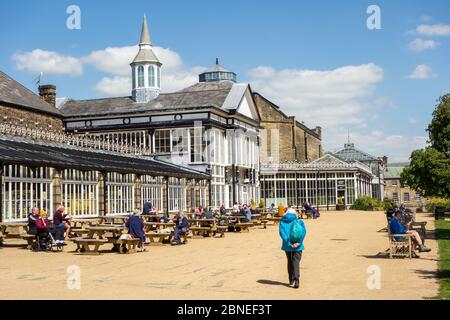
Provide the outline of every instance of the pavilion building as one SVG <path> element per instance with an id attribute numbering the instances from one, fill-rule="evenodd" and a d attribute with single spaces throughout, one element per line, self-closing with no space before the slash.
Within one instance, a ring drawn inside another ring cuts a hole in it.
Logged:
<path id="1" fill-rule="evenodd" d="M 260 120 L 249 83 L 236 83 L 236 74 L 222 67 L 217 59 L 214 66 L 199 75 L 199 82 L 187 88 L 171 93 L 161 93 L 162 64 L 154 52 L 148 29 L 147 20 L 144 16 L 138 54 L 131 63 L 132 91 L 130 96 L 88 100 L 68 100 L 59 108 L 64 117 L 65 131 L 79 136 L 84 135 L 103 142 L 108 141 L 120 142 L 134 149 L 136 153 L 188 167 L 211 176 L 211 186 L 208 191 L 205 183 L 200 183 L 200 205 L 218 208 L 222 204 L 231 207 L 234 202 L 248 203 L 259 200 L 259 138 Z M 189 209 L 184 202 L 180 205 L 170 202 L 169 212 Z M 152 199 L 160 204 L 162 198 Z M 142 152 L 148 149 L 148 155 Z"/>

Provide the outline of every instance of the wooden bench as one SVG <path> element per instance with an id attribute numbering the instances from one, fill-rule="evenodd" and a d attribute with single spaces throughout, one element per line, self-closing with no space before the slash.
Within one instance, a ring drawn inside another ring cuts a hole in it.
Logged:
<path id="1" fill-rule="evenodd" d="M 199 236 L 205 236 L 203 235 L 211 236 L 215 231 L 210 227 L 201 227 L 193 226 L 189 228 L 192 233 L 193 238 L 194 237 Z"/>
<path id="2" fill-rule="evenodd" d="M 106 239 L 102 239 L 80 238 L 75 238 L 71 240 L 77 245 L 76 253 L 77 252 L 79 252 L 83 254 L 90 255 L 96 255 L 100 254 L 99 250 L 100 246 L 111 242 Z"/>
<path id="3" fill-rule="evenodd" d="M 244 222 L 246 223 L 237 223 L 233 226 L 236 228 L 240 228 L 240 231 L 245 231 L 249 232 L 251 230 L 249 229 L 252 225 L 253 227 L 253 223 L 249 222 Z"/>
<path id="4" fill-rule="evenodd" d="M 275 226 L 278 225 L 282 218 L 283 217 L 269 217 L 271 218 L 267 218 L 267 220 L 273 222 Z"/>
<path id="5" fill-rule="evenodd" d="M 219 234 L 221 238 L 225 236 L 225 232 L 228 228 L 228 226 L 217 226 L 217 231 L 216 229 L 215 235 Z"/>
<path id="6" fill-rule="evenodd" d="M 261 224 L 262 224 L 264 229 L 268 228 L 267 227 L 267 223 L 270 221 L 266 219 L 262 219 L 264 220 L 261 220 Z"/>
<path id="7" fill-rule="evenodd" d="M 118 252 L 121 253 L 125 253 L 129 254 L 138 252 L 137 251 L 136 248 L 139 244 L 141 239 L 135 238 L 132 239 L 119 239 L 115 240 L 115 244 L 119 246 L 119 248 Z"/>
<path id="8" fill-rule="evenodd" d="M 166 243 L 170 243 L 170 239 L 171 239 L 173 235 L 173 231 L 172 233 L 165 233 L 153 232 L 149 232 L 145 234 L 148 239 L 150 244 L 164 244 L 165 239 L 166 241 Z"/>
<path id="9" fill-rule="evenodd" d="M 388 227 L 389 250 L 389 256 L 391 259 L 395 257 L 405 257 L 412 258 L 413 254 L 415 250 L 414 245 L 411 234 L 391 234 Z"/>
<path id="10" fill-rule="evenodd" d="M 31 249 L 34 242 L 36 238 L 36 236 L 32 234 L 22 234 L 21 239 L 22 237 L 22 239 L 27 241 L 27 249 Z"/>
<path id="11" fill-rule="evenodd" d="M 70 231 L 71 235 L 76 238 L 81 238 L 85 235 L 88 234 L 89 230 L 82 228 L 71 228 Z"/>
<path id="12" fill-rule="evenodd" d="M 3 234 L 0 233 L 0 246 L 3 246 L 3 240 L 4 238 Z"/>

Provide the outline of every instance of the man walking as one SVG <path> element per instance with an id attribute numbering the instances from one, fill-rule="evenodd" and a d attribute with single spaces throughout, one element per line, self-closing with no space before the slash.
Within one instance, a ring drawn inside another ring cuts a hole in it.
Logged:
<path id="1" fill-rule="evenodd" d="M 300 267 L 300 263 L 302 255 L 302 251 L 304 250 L 303 241 L 306 234 L 306 229 L 303 221 L 298 219 L 297 213 L 293 208 L 289 208 L 286 213 L 280 221 L 279 230 L 280 237 L 282 238 L 282 250 L 286 252 L 289 280 L 289 285 L 294 288 L 299 288 Z"/>

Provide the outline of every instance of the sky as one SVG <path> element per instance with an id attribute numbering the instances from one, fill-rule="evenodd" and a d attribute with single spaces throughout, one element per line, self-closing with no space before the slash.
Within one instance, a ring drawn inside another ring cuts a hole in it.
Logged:
<path id="1" fill-rule="evenodd" d="M 181 89 L 197 82 L 199 73 L 219 58 L 221 64 L 237 73 L 239 82 L 249 82 L 252 89 L 274 102 L 285 112 L 310 127 L 322 126 L 324 151 L 337 151 L 349 138 L 358 148 L 377 156 L 387 155 L 390 162 L 408 161 L 411 151 L 424 147 L 427 140 L 426 126 L 430 123 L 437 98 L 450 91 L 450 6 L 449 0 L 330 1 L 270 0 L 184 1 L 168 0 L 164 1 L 48 0 L 32 1 L 0 1 L 0 69 L 33 91 L 38 91 L 33 80 L 43 71 L 42 83 L 56 84 L 58 97 L 84 99 L 131 95 L 130 64 L 136 52 L 143 15 L 147 15 L 155 52 L 163 63 L 162 92 L 169 92 Z M 80 20 L 73 20 L 72 4 L 80 9 Z M 73 23 L 79 21 L 79 29 L 68 28 L 67 21 Z M 371 7 L 376 4 L 379 15 Z"/>

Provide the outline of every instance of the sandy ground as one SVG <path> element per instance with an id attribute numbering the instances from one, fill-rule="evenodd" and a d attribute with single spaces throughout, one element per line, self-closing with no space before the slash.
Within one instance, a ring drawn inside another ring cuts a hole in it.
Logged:
<path id="1" fill-rule="evenodd" d="M 63 253 L 34 253 L 13 245 L 14 241 L 8 239 L 0 252 L 0 299 L 309 299 L 423 299 L 435 297 L 438 293 L 437 268 L 437 242 L 429 239 L 426 244 L 434 251 L 422 254 L 420 259 L 400 259 L 376 258 L 376 254 L 388 249 L 388 241 L 384 234 L 376 231 L 385 226 L 385 217 L 383 213 L 347 211 L 343 212 L 324 212 L 319 220 L 304 220 L 308 230 L 301 267 L 301 289 L 293 289 L 286 286 L 287 277 L 285 255 L 281 250 L 277 227 L 270 226 L 266 229 L 254 228 L 248 233 L 226 233 L 225 238 L 191 239 L 185 246 L 151 246 L 147 252 L 128 255 L 106 253 L 99 256 L 85 256 L 73 253 L 74 246 L 70 244 Z M 81 290 L 68 290 L 66 283 L 68 277 L 67 268 L 72 265 L 80 266 L 81 273 Z M 368 289 L 367 281 L 370 276 L 367 272 L 371 265 L 380 271 L 381 289 Z M 435 228 L 431 218 L 420 216 L 419 221 L 428 220 L 428 230 Z"/>

